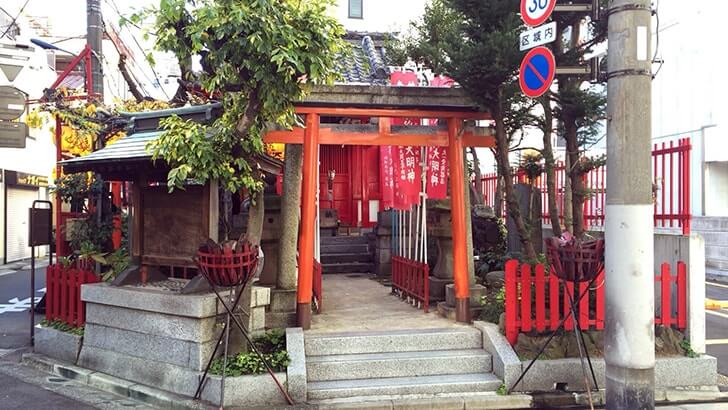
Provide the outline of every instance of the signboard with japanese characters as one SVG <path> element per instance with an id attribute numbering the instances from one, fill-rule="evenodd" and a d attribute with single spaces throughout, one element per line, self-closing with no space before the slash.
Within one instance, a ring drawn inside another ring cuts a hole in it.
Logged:
<path id="1" fill-rule="evenodd" d="M 526 31 L 520 34 L 520 51 L 524 51 L 543 45 L 550 43 L 556 40 L 557 22 L 552 22 L 542 26 Z"/>
<path id="2" fill-rule="evenodd" d="M 428 199 L 445 199 L 447 196 L 448 172 L 447 151 L 446 147 L 429 147 L 427 150 L 427 171 L 426 190 Z"/>
<path id="3" fill-rule="evenodd" d="M 421 189 L 422 173 L 420 161 L 420 148 L 409 146 L 396 146 L 394 208 L 397 209 L 409 209 L 411 206 L 419 201 L 419 193 Z"/>
<path id="4" fill-rule="evenodd" d="M 393 146 L 380 146 L 380 172 L 383 208 L 385 209 L 392 208 L 394 204 L 394 169 Z"/>

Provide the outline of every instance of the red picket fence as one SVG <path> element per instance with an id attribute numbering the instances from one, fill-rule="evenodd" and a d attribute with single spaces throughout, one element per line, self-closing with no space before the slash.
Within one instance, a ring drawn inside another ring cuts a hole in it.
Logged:
<path id="1" fill-rule="evenodd" d="M 79 327 L 85 325 L 85 304 L 81 299 L 81 285 L 91 283 L 99 282 L 99 279 L 92 270 L 84 268 L 70 267 L 65 267 L 59 264 L 55 264 L 47 267 L 46 276 L 46 320 L 50 321 L 59 320 L 73 327 Z"/>
<path id="2" fill-rule="evenodd" d="M 505 267 L 505 327 L 506 337 L 512 345 L 516 345 L 519 333 L 542 333 L 556 330 L 561 321 L 570 313 L 569 294 L 576 304 L 576 299 L 582 292 L 589 291 L 578 303 L 579 325 L 582 330 L 603 330 L 605 317 L 604 271 L 600 273 L 593 288 L 587 289 L 589 283 L 579 283 L 577 293 L 574 282 L 561 282 L 555 275 L 547 274 L 544 264 L 538 264 L 533 267 L 528 264 L 521 264 L 516 260 L 509 260 Z M 687 276 L 685 263 L 677 262 L 677 275 L 671 276 L 670 265 L 666 263 L 661 266 L 661 275 L 655 277 L 655 281 L 660 283 L 660 291 L 656 297 L 661 303 L 661 308 L 655 323 L 683 330 L 687 327 Z M 575 322 L 570 314 L 564 325 L 565 330 L 573 330 Z M 677 287 L 677 306 L 673 308 L 672 302 L 673 284 Z"/>
<path id="3" fill-rule="evenodd" d="M 652 153 L 653 162 L 652 171 L 655 190 L 654 207 L 654 219 L 655 227 L 665 228 L 680 227 L 685 235 L 690 233 L 691 210 L 690 205 L 690 155 L 692 147 L 689 138 L 654 145 Z M 593 170 L 584 176 L 585 187 L 589 190 L 589 196 L 585 202 L 583 211 L 585 227 L 604 225 L 606 197 L 606 166 Z M 560 218 L 563 224 L 566 180 L 566 168 L 560 161 L 555 168 L 556 186 L 556 200 Z M 495 172 L 482 177 L 482 194 L 487 205 L 494 207 L 497 182 L 497 177 Z M 546 177 L 545 172 L 532 183 L 541 192 L 542 220 L 544 224 L 550 224 Z M 528 183 L 525 171 L 513 169 L 513 183 Z"/>
<path id="4" fill-rule="evenodd" d="M 403 298 L 409 297 L 422 303 L 424 312 L 428 314 L 429 308 L 429 267 L 426 263 L 413 261 L 413 260 L 399 256 L 392 256 L 392 290 L 397 293 Z"/>
<path id="5" fill-rule="evenodd" d="M 316 301 L 316 313 L 321 313 L 323 305 L 322 304 L 323 291 L 322 270 L 321 264 L 314 258 L 313 267 L 313 294 Z"/>

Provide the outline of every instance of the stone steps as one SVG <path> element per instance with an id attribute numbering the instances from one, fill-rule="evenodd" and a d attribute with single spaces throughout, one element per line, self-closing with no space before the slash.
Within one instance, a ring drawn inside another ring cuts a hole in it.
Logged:
<path id="1" fill-rule="evenodd" d="M 368 253 L 338 253 L 336 254 L 322 254 L 321 259 L 321 263 L 328 265 L 328 264 L 347 263 L 357 262 L 366 263 L 373 263 L 373 256 Z"/>
<path id="2" fill-rule="evenodd" d="M 340 244 L 325 244 L 321 243 L 321 253 L 322 257 L 326 255 L 335 254 L 362 253 L 369 254 L 369 248 L 366 243 Z"/>
<path id="3" fill-rule="evenodd" d="M 482 333 L 476 329 L 468 327 L 460 328 L 438 328 L 407 330 L 399 330 L 372 332 L 353 332 L 306 335 L 305 344 L 305 352 L 307 356 L 376 353 L 383 352 L 410 352 L 436 350 L 478 349 L 482 347 Z"/>
<path id="4" fill-rule="evenodd" d="M 374 268 L 374 264 L 372 263 L 350 262 L 352 263 L 344 263 L 322 264 L 322 274 L 336 274 L 359 273 L 369 273 L 373 272 Z"/>
<path id="5" fill-rule="evenodd" d="M 306 364 L 309 381 L 324 381 L 366 379 L 375 375 L 379 378 L 415 377 L 469 373 L 486 373 L 491 371 L 492 357 L 482 349 L 468 349 L 466 350 L 454 350 L 378 353 L 316 356 L 308 358 Z"/>
<path id="6" fill-rule="evenodd" d="M 462 393 L 488 391 L 496 391 L 502 382 L 491 373 L 475 373 L 473 374 L 463 374 L 440 376 L 402 377 L 312 382 L 308 382 L 308 398 L 312 401 L 341 398 L 377 396 L 454 393 Z"/>
<path id="7" fill-rule="evenodd" d="M 368 244 L 370 239 L 366 236 L 329 236 L 327 237 L 321 237 L 321 245 L 344 244 Z"/>
<path id="8" fill-rule="evenodd" d="M 422 395 L 471 393 L 497 390 L 502 382 L 491 373 L 493 364 L 492 356 L 483 349 L 483 335 L 478 329 L 467 327 L 411 329 L 404 330 L 318 334 L 305 334 L 305 345 L 308 399 L 312 401 L 358 398 L 366 399 L 404 395 Z"/>

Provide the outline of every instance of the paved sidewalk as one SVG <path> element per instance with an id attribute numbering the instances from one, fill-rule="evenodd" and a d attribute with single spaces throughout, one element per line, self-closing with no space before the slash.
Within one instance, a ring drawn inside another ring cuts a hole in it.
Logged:
<path id="1" fill-rule="evenodd" d="M 154 409 L 147 405 L 130 399 L 94 389 L 67 379 L 46 373 L 23 365 L 18 362 L 22 350 L 0 350 L 0 408 L 17 409 L 77 409 L 81 410 L 100 409 Z"/>

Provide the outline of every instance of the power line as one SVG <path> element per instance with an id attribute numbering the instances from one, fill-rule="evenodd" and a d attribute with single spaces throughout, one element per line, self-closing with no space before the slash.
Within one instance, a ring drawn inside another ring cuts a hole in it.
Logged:
<path id="1" fill-rule="evenodd" d="M 133 32 L 127 26 L 127 30 L 131 36 L 134 42 L 143 55 L 156 80 L 156 82 L 159 86 L 166 98 L 170 100 L 170 96 L 167 93 L 162 84 L 160 77 L 156 71 L 153 65 L 149 60 L 149 56 L 144 49 L 140 44 L 137 39 Z M 104 0 L 115 12 L 120 18 L 124 19 L 125 17 L 121 14 L 119 9 L 114 0 Z M 149 78 L 142 69 L 142 73 L 151 83 L 155 82 Z"/>
<path id="2" fill-rule="evenodd" d="M 22 13 L 29 2 L 29 0 L 26 0 L 24 4 L 20 10 L 14 18 L 0 37 L 0 39 L 4 37 L 15 24 L 17 20 Z"/>

